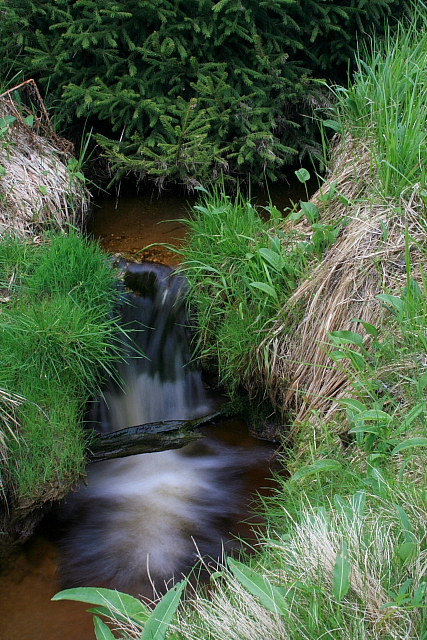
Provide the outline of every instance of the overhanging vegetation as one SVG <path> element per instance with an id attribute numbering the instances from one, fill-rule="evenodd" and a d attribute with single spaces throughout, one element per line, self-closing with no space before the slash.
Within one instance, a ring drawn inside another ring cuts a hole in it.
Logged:
<path id="1" fill-rule="evenodd" d="M 315 139 L 316 124 L 312 121 L 313 110 L 328 103 L 317 78 L 337 78 L 338 73 L 345 74 L 358 39 L 363 39 L 373 28 L 382 33 L 385 19 L 402 14 L 407 3 L 398 0 L 380 0 L 365 2 L 323 0 L 283 1 L 234 0 L 160 1 L 95 2 L 91 0 L 40 2 L 1 0 L 0 5 L 0 74 L 20 74 L 33 77 L 48 90 L 48 104 L 55 104 L 55 114 L 63 127 L 76 117 L 89 119 L 97 134 L 97 140 L 118 176 L 131 172 L 141 177 L 148 175 L 160 186 L 166 181 L 178 181 L 190 187 L 216 179 L 223 174 L 251 175 L 252 180 L 277 179 L 284 164 L 291 162 L 299 155 L 319 154 Z"/>

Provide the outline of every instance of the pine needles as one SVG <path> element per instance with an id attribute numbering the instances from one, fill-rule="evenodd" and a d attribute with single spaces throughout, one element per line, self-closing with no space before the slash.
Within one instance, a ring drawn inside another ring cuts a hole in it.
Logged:
<path id="1" fill-rule="evenodd" d="M 162 0 L 155 2 L 128 0 L 123 7 L 113 0 L 103 0 L 94 4 L 92 0 L 39 2 L 1 0 L 0 71 L 32 74 L 48 90 L 62 123 L 68 124 L 73 116 L 92 117 L 104 134 L 97 139 L 119 176 L 133 171 L 139 177 L 151 176 L 160 187 L 164 181 L 181 181 L 191 188 L 208 180 L 216 181 L 223 171 L 238 175 L 250 173 L 253 180 L 277 179 L 284 164 L 292 162 L 298 154 L 319 154 L 320 150 L 315 140 L 316 126 L 312 118 L 315 109 L 328 103 L 321 85 L 310 79 L 335 75 L 338 69 L 345 70 L 353 54 L 356 37 L 363 38 L 373 27 L 382 32 L 384 20 L 391 15 L 401 15 L 406 4 L 400 0 L 379 0 L 354 4 L 353 0 L 306 0 L 302 2 L 245 0 L 244 4 L 231 0 L 189 2 Z"/>

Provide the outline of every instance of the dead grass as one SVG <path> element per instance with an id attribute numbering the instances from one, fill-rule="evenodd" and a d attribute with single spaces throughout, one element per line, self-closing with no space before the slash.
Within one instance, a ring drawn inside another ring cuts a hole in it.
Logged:
<path id="1" fill-rule="evenodd" d="M 292 295 L 286 308 L 279 313 L 266 338 L 259 347 L 259 363 L 263 362 L 267 351 L 270 365 L 252 372 L 252 376 L 269 389 L 273 402 L 284 412 L 292 411 L 295 415 L 294 428 L 315 411 L 327 420 L 337 410 L 337 399 L 349 395 L 350 382 L 346 373 L 333 362 L 329 355 L 328 333 L 337 330 L 354 330 L 369 338 L 361 325 L 352 321 L 356 318 L 379 327 L 385 311 L 375 296 L 384 291 L 399 293 L 406 282 L 405 242 L 406 228 L 409 234 L 411 262 L 414 267 L 413 279 L 419 279 L 424 258 L 418 247 L 425 239 L 425 228 L 420 221 L 423 217 L 423 204 L 415 189 L 398 203 L 381 199 L 376 188 L 376 177 L 369 146 L 348 136 L 343 142 L 337 137 L 333 148 L 333 160 L 328 181 L 312 198 L 320 212 L 320 222 L 327 223 L 345 218 L 347 222 L 334 245 L 326 253 L 322 261 Z M 336 196 L 329 202 L 321 201 L 321 195 L 326 193 L 333 182 L 336 186 Z M 311 234 L 310 225 L 300 222 L 293 226 L 307 235 Z M 289 318 L 298 313 L 301 318 L 289 332 Z M 284 229 L 288 231 L 293 223 L 287 222 Z"/>
<path id="2" fill-rule="evenodd" d="M 26 399 L 16 394 L 0 389 L 0 497 L 6 495 L 6 488 L 5 484 L 6 480 L 3 476 L 1 472 L 7 468 L 8 454 L 8 448 L 6 442 L 7 438 L 11 436 L 16 439 L 15 431 L 19 424 L 16 414 L 16 410 Z"/>
<path id="3" fill-rule="evenodd" d="M 63 229 L 70 224 L 78 227 L 82 226 L 89 207 L 89 194 L 83 183 L 76 177 L 72 177 L 66 163 L 72 158 L 72 145 L 55 134 L 34 81 L 30 80 L 8 91 L 0 96 L 0 119 L 10 115 L 16 119 L 0 139 L 0 164 L 5 170 L 5 175 L 0 175 L 0 236 L 12 230 L 23 236 L 32 236 L 38 234 L 47 228 Z M 25 122 L 26 117 L 35 113 L 35 117 L 32 126 Z M 15 99 L 18 93 L 21 97 L 19 105 Z"/>

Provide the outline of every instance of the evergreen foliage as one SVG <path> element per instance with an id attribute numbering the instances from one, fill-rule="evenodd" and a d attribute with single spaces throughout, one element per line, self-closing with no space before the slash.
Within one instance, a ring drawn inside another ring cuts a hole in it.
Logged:
<path id="1" fill-rule="evenodd" d="M 62 0 L 34 2 L 27 0 L 0 0 L 1 23 L 0 42 L 0 73 L 23 72 L 24 76 L 32 76 L 45 87 L 62 120 L 90 116 L 103 123 L 98 140 L 118 174 L 133 171 L 142 176 L 149 174 L 161 182 L 165 179 L 179 179 L 189 184 L 229 171 L 275 178 L 281 167 L 298 153 L 313 149 L 310 115 L 321 99 L 319 86 L 309 78 L 312 72 L 332 77 L 341 64 L 345 68 L 354 48 L 357 34 L 373 27 L 382 29 L 384 18 L 403 11 L 403 0 L 343 0 L 339 3 L 332 0 L 218 0 L 157 0 L 128 0 L 122 3 L 115 0 Z"/>

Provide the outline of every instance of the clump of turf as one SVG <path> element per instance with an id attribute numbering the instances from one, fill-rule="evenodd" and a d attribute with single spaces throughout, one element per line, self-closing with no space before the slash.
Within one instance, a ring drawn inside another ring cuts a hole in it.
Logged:
<path id="1" fill-rule="evenodd" d="M 84 470 L 85 458 L 85 441 L 81 423 L 85 403 L 119 354 L 118 330 L 113 311 L 117 298 L 116 275 L 107 258 L 96 245 L 70 231 L 69 235 L 53 235 L 42 242 L 24 242 L 11 236 L 0 241 L 0 283 L 1 293 L 0 322 L 0 388 L 10 395 L 18 394 L 20 399 L 13 407 L 13 416 L 5 410 L 0 416 L 0 425 L 3 445 L 1 475 L 4 484 L 18 501 L 35 504 L 63 495 Z"/>

